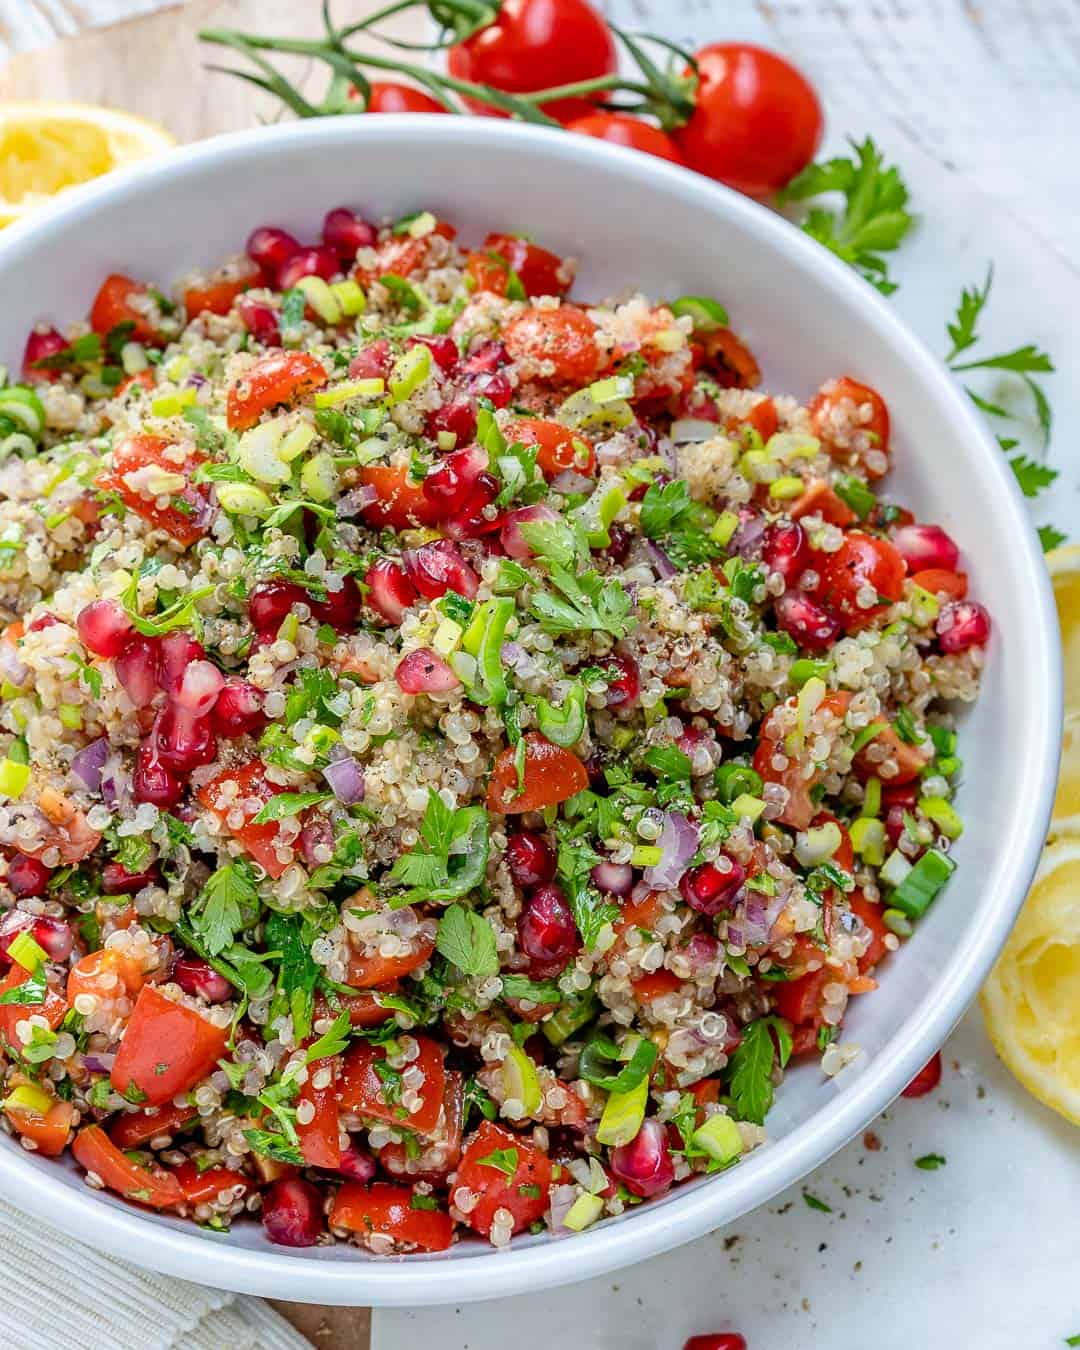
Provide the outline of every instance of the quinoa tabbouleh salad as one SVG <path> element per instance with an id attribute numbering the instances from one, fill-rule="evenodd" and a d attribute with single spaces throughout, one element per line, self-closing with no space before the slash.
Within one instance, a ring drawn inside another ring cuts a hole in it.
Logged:
<path id="1" fill-rule="evenodd" d="M 313 248 L 267 226 L 217 272 L 186 277 L 171 295 L 118 274 L 105 279 L 86 323 L 31 333 L 20 381 L 0 388 L 0 583 L 5 625 L 0 643 L 0 1058 L 4 1128 L 31 1152 L 74 1155 L 90 1185 L 219 1230 L 258 1215 L 272 1241 L 294 1247 L 349 1239 L 377 1254 L 443 1250 L 469 1228 L 499 1247 L 521 1232 L 578 1230 L 756 1148 L 784 1065 L 812 1054 L 834 1076 L 858 1051 L 840 1038 L 848 999 L 865 993 L 948 879 L 961 822 L 951 801 L 960 766 L 949 706 L 975 698 L 989 627 L 947 533 L 876 496 L 890 457 L 888 412 L 880 394 L 848 377 L 830 379 L 809 404 L 757 392 L 758 366 L 715 299 L 567 301 L 575 267 L 519 235 L 492 234 L 472 253 L 429 211 L 379 227 L 337 208 Z"/>

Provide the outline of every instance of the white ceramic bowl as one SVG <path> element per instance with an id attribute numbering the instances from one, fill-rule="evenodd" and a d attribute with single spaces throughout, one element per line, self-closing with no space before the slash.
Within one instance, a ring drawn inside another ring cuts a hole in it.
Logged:
<path id="1" fill-rule="evenodd" d="M 325 210 L 345 200 L 377 216 L 427 207 L 455 221 L 468 241 L 492 229 L 521 230 L 583 263 L 576 293 L 598 299 L 633 285 L 656 297 L 702 292 L 721 298 L 764 366 L 766 388 L 808 397 L 825 378 L 848 373 L 880 389 L 891 409 L 896 468 L 887 491 L 959 540 L 974 593 L 990 606 L 995 624 L 982 696 L 962 728 L 964 779 L 958 802 L 968 827 L 955 852 L 961 868 L 900 955 L 885 966 L 880 991 L 854 1001 L 844 1033 L 863 1053 L 836 1081 L 807 1064 L 789 1073 L 768 1122 L 773 1141 L 730 1172 L 682 1188 L 572 1239 L 519 1238 L 507 1252 L 471 1240 L 438 1257 L 373 1259 L 348 1246 L 295 1252 L 269 1245 L 257 1224 L 239 1224 L 228 1237 L 206 1234 L 190 1223 L 153 1216 L 85 1186 L 76 1167 L 35 1159 L 0 1135 L 0 1187 L 6 1198 L 97 1248 L 183 1278 L 258 1294 L 332 1304 L 413 1305 L 478 1300 L 567 1283 L 647 1258 L 735 1219 L 810 1171 L 871 1121 L 937 1049 L 975 994 L 1008 932 L 1034 870 L 1048 819 L 1058 758 L 1061 688 L 1056 618 L 1042 558 L 1012 475 L 966 398 L 878 295 L 806 237 L 762 208 L 687 171 L 582 137 L 481 119 L 384 117 L 350 118 L 257 130 L 206 142 L 71 194 L 50 215 L 0 234 L 1 358 L 17 368 L 25 333 L 36 320 L 82 317 L 103 275 L 115 269 L 166 286 L 186 269 L 238 251 L 253 225 L 273 222 L 312 238 Z"/>

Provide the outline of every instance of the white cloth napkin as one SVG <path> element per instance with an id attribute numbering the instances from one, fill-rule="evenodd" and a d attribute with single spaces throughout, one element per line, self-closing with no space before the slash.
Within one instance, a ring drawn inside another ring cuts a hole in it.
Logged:
<path id="1" fill-rule="evenodd" d="M 104 26 L 179 3 L 183 0 L 0 0 L 0 62 L 14 53 L 48 45 L 59 37 L 66 37 L 91 27 Z"/>
<path id="2" fill-rule="evenodd" d="M 96 1252 L 0 1201 L 0 1285 L 0 1347 L 34 1346 L 34 1350 L 58 1350 L 94 1346 L 109 1350 L 261 1350 L 310 1350 L 310 1344 L 262 1300 L 215 1290 L 143 1270 Z"/>

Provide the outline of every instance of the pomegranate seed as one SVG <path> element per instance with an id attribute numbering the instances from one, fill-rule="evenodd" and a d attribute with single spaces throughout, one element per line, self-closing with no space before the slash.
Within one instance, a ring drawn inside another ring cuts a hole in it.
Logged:
<path id="1" fill-rule="evenodd" d="M 276 276 L 283 264 L 301 250 L 300 242 L 285 230 L 273 226 L 256 228 L 249 237 L 245 247 L 246 254 L 271 276 Z"/>
<path id="2" fill-rule="evenodd" d="M 496 339 L 485 342 L 462 361 L 462 372 L 467 375 L 492 374 L 509 363 L 510 358 L 505 344 Z"/>
<path id="3" fill-rule="evenodd" d="M 693 972 L 697 972 L 715 962 L 720 954 L 721 947 L 719 941 L 709 933 L 700 932 L 694 934 L 686 945 L 685 952 L 689 964 Z"/>
<path id="4" fill-rule="evenodd" d="M 112 658 L 118 655 L 132 630 L 131 620 L 116 601 L 105 599 L 91 602 L 79 612 L 76 623 L 80 639 L 88 650 L 99 656 Z"/>
<path id="5" fill-rule="evenodd" d="M 640 693 L 640 674 L 637 662 L 627 656 L 614 654 L 601 664 L 608 682 L 605 696 L 607 706 L 623 713 L 631 711 L 637 704 Z"/>
<path id="6" fill-rule="evenodd" d="M 556 868 L 556 861 L 552 849 L 541 835 L 532 831 L 522 831 L 510 837 L 507 842 L 505 855 L 507 864 L 514 882 L 520 887 L 536 886 L 553 881 Z"/>
<path id="7" fill-rule="evenodd" d="M 34 940 L 46 953 L 50 960 L 58 962 L 66 961 L 71 955 L 74 945 L 74 934 L 69 922 L 48 916 L 41 916 L 34 921 L 31 930 L 31 934 Z"/>
<path id="8" fill-rule="evenodd" d="M 40 860 L 17 851 L 12 857 L 8 865 L 7 884 L 17 899 L 40 896 L 44 894 L 53 871 L 44 865 Z"/>
<path id="9" fill-rule="evenodd" d="M 554 884 L 545 884 L 536 887 L 528 897 L 518 921 L 518 935 L 521 948 L 533 963 L 532 969 L 534 974 L 547 977 L 562 969 L 579 948 L 578 932 L 562 889 Z"/>
<path id="10" fill-rule="evenodd" d="M 716 1333 L 710 1334 L 695 1335 L 686 1341 L 683 1350 L 747 1350 L 747 1343 L 744 1337 L 737 1333 Z"/>
<path id="11" fill-rule="evenodd" d="M 606 556 L 614 563 L 618 565 L 624 563 L 629 554 L 633 539 L 631 531 L 624 526 L 616 522 L 611 524 L 608 528 L 610 542 L 605 550 Z"/>
<path id="12" fill-rule="evenodd" d="M 231 739 L 247 734 L 256 734 L 262 730 L 265 722 L 262 693 L 253 685 L 240 677 L 230 677 L 224 682 L 214 706 L 211 717 L 212 726 L 219 735 Z"/>
<path id="13" fill-rule="evenodd" d="M 153 746 L 147 742 L 139 747 L 133 779 L 133 792 L 138 801 L 151 803 L 163 809 L 168 809 L 177 803 L 183 794 L 183 783 L 159 758 Z"/>
<path id="14" fill-rule="evenodd" d="M 305 862 L 314 868 L 329 860 L 334 850 L 334 832 L 332 824 L 325 816 L 317 814 L 301 829 L 300 840 L 301 852 Z M 325 856 L 316 856 L 316 851 L 325 848 L 329 851 Z"/>
<path id="15" fill-rule="evenodd" d="M 214 707 L 224 683 L 224 677 L 219 669 L 207 660 L 196 660 L 187 665 L 174 698 L 177 707 L 199 718 L 206 717 Z"/>
<path id="16" fill-rule="evenodd" d="M 504 408 L 510 403 L 514 389 L 505 373 L 499 371 L 492 374 L 485 374 L 470 376 L 467 382 L 469 392 L 488 399 L 496 409 Z"/>
<path id="17" fill-rule="evenodd" d="M 513 510 L 504 517 L 500 535 L 500 542 L 504 550 L 510 557 L 520 560 L 527 560 L 534 555 L 520 528 L 522 524 L 559 520 L 559 514 L 551 508 L 540 503 Z"/>
<path id="18" fill-rule="evenodd" d="M 158 679 L 161 687 L 171 699 L 177 697 L 187 670 L 191 664 L 203 661 L 206 654 L 202 644 L 186 632 L 176 631 L 161 637 L 158 649 Z"/>
<path id="19" fill-rule="evenodd" d="M 638 1133 L 630 1143 L 613 1149 L 609 1160 L 612 1173 L 635 1195 L 649 1197 L 669 1189 L 674 1180 L 674 1167 L 664 1127 L 656 1118 L 647 1118 L 642 1124 Z"/>
<path id="20" fill-rule="evenodd" d="M 461 681 L 444 659 L 428 647 L 424 647 L 411 652 L 400 661 L 395 671 L 395 679 L 403 692 L 412 695 L 446 693 L 460 686 Z"/>
<path id="21" fill-rule="evenodd" d="M 905 825 L 904 818 L 906 807 L 898 804 L 889 807 L 886 814 L 885 826 L 887 838 L 892 848 L 897 848 L 904 831 Z"/>
<path id="22" fill-rule="evenodd" d="M 955 570 L 959 561 L 959 549 L 950 536 L 937 525 L 911 524 L 898 529 L 892 536 L 892 543 L 907 564 L 910 574 L 926 569 Z"/>
<path id="23" fill-rule="evenodd" d="M 60 378 L 60 371 L 36 369 L 36 363 L 53 356 L 66 349 L 70 343 L 53 327 L 44 331 L 32 330 L 27 338 L 23 358 L 22 373 L 24 380 L 31 382 L 54 381 Z"/>
<path id="24" fill-rule="evenodd" d="M 278 313 L 268 305 L 250 298 L 246 295 L 240 295 L 235 302 L 237 311 L 249 333 L 264 345 L 279 346 L 281 341 Z"/>
<path id="25" fill-rule="evenodd" d="M 842 627 L 840 619 L 827 608 L 812 597 L 801 591 L 787 591 L 775 600 L 774 605 L 777 627 L 790 636 L 805 650 L 818 651 L 827 649 L 841 635 Z"/>
<path id="26" fill-rule="evenodd" d="M 403 563 L 418 592 L 427 599 L 437 599 L 451 589 L 469 600 L 476 595 L 480 579 L 467 563 L 455 544 L 447 540 L 439 540 L 415 550 L 406 550 L 403 555 Z"/>
<path id="27" fill-rule="evenodd" d="M 619 864 L 604 860 L 593 867 L 590 875 L 593 881 L 601 891 L 621 897 L 629 895 L 633 887 L 633 869 L 627 864 Z"/>
<path id="28" fill-rule="evenodd" d="M 464 445 L 470 442 L 475 435 L 477 426 L 475 401 L 463 396 L 455 399 L 430 413 L 427 418 L 425 429 L 427 435 L 434 440 L 441 433 L 449 433 L 455 435 L 457 445 Z"/>
<path id="29" fill-rule="evenodd" d="M 380 338 L 364 347 L 351 360 L 348 369 L 349 379 L 386 378 L 390 370 L 392 362 L 389 340 Z"/>
<path id="30" fill-rule="evenodd" d="M 497 514 L 489 519 L 485 509 L 494 502 L 502 488 L 499 480 L 491 473 L 485 471 L 479 474 L 461 509 L 445 523 L 446 534 L 456 538 L 472 538 L 499 529 L 500 518 Z"/>
<path id="31" fill-rule="evenodd" d="M 328 282 L 338 272 L 340 267 L 337 255 L 333 250 L 322 246 L 303 248 L 285 261 L 277 272 L 277 287 L 281 290 L 292 289 L 304 276 L 315 275 Z"/>
<path id="32" fill-rule="evenodd" d="M 208 717 L 201 718 L 177 706 L 169 706 L 160 712 L 155 722 L 153 733 L 157 755 L 166 767 L 178 773 L 184 773 L 212 761 L 216 755 L 216 741 Z"/>
<path id="33" fill-rule="evenodd" d="M 377 230 L 373 225 L 359 217 L 348 208 L 340 207 L 328 212 L 323 222 L 322 235 L 323 243 L 344 259 L 354 261 L 358 249 L 373 246 L 377 240 Z"/>
<path id="34" fill-rule="evenodd" d="M 284 620 L 290 613 L 294 605 L 301 604 L 310 605 L 310 597 L 307 591 L 295 584 L 287 581 L 274 580 L 258 584 L 252 591 L 248 600 L 248 614 L 253 627 L 261 633 L 276 633 Z"/>
<path id="35" fill-rule="evenodd" d="M 134 894 L 148 885 L 155 884 L 159 878 L 159 872 L 156 863 L 139 872 L 131 872 L 117 861 L 110 861 L 103 866 L 101 878 L 103 892 L 107 895 Z"/>
<path id="36" fill-rule="evenodd" d="M 746 870 L 737 862 L 732 859 L 730 871 L 722 871 L 711 863 L 704 863 L 684 875 L 679 884 L 681 894 L 691 908 L 709 916 L 724 912 L 746 879 Z"/>
<path id="37" fill-rule="evenodd" d="M 196 957 L 179 956 L 173 965 L 172 978 L 187 995 L 194 997 L 202 997 L 211 1003 L 220 1003 L 228 1000 L 233 994 L 232 985 L 205 961 Z"/>
<path id="38" fill-rule="evenodd" d="M 323 1232 L 323 1208 L 321 1191 L 312 1183 L 294 1177 L 276 1180 L 264 1194 L 261 1211 L 262 1223 L 270 1240 L 279 1245 L 294 1247 L 314 1246 Z"/>
<path id="39" fill-rule="evenodd" d="M 341 1151 L 339 1164 L 336 1170 L 351 1180 L 365 1183 L 372 1180 L 376 1172 L 376 1164 L 371 1155 L 353 1141 Z"/>
<path id="40" fill-rule="evenodd" d="M 346 576 L 340 589 L 333 591 L 327 590 L 326 599 L 319 601 L 313 600 L 309 602 L 314 616 L 321 622 L 329 625 L 339 632 L 347 632 L 355 628 L 363 603 L 359 589 L 353 577 Z"/>
<path id="41" fill-rule="evenodd" d="M 605 761 L 598 751 L 594 751 L 584 762 L 584 766 L 588 775 L 590 789 L 599 796 L 607 797 L 610 793 L 610 786 L 607 781 L 605 769 Z"/>
<path id="42" fill-rule="evenodd" d="M 416 589 L 401 565 L 390 558 L 382 558 L 370 568 L 364 578 L 364 583 L 367 588 L 366 604 L 388 623 L 399 626 L 406 610 L 416 603 L 418 597 Z"/>
<path id="43" fill-rule="evenodd" d="M 991 621 L 988 611 L 980 603 L 966 600 L 948 604 L 941 610 L 936 626 L 939 646 L 944 653 L 960 652 L 974 646 L 983 646 L 990 639 Z"/>
<path id="44" fill-rule="evenodd" d="M 159 688 L 158 681 L 159 653 L 157 640 L 134 632 L 125 643 L 122 650 L 115 659 L 116 675 L 135 708 L 143 708 L 150 704 Z"/>
<path id="45" fill-rule="evenodd" d="M 488 468 L 488 454 L 481 446 L 473 445 L 451 452 L 433 468 L 423 480 L 422 490 L 426 498 L 448 516 L 463 506 L 473 486 L 482 472 Z"/>
<path id="46" fill-rule="evenodd" d="M 796 521 L 782 522 L 778 521 L 767 526 L 762 539 L 762 559 L 769 572 L 779 573 L 787 583 L 793 582 L 810 564 L 810 547 L 802 526 Z"/>
<path id="47" fill-rule="evenodd" d="M 940 1052 L 937 1052 L 917 1074 L 903 1091 L 901 1095 L 907 1098 L 916 1098 L 924 1096 L 933 1090 L 940 1082 L 942 1074 L 942 1061 Z"/>
<path id="48" fill-rule="evenodd" d="M 915 783 L 907 783 L 900 785 L 883 785 L 881 794 L 883 803 L 887 809 L 895 806 L 899 806 L 910 811 L 914 811 L 919 793 Z"/>
<path id="49" fill-rule="evenodd" d="M 56 626 L 61 622 L 55 615 L 47 611 L 35 619 L 28 625 L 27 632 L 35 632 L 42 631 L 52 626 Z"/>
<path id="50" fill-rule="evenodd" d="M 417 345 L 424 345 L 428 347 L 436 364 L 445 374 L 453 371 L 458 364 L 460 359 L 458 348 L 455 340 L 447 335 L 416 335 L 406 339 L 406 349 Z"/>

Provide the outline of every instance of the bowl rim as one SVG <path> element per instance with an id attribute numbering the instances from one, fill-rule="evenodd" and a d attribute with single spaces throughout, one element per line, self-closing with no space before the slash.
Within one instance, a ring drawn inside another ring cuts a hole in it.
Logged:
<path id="1" fill-rule="evenodd" d="M 121 1202 L 70 1186 L 44 1168 L 25 1166 L 17 1150 L 0 1147 L 0 1179 L 5 1196 L 25 1211 L 104 1251 L 163 1273 L 240 1292 L 348 1306 L 429 1305 L 500 1297 L 583 1280 L 650 1257 L 690 1241 L 758 1206 L 826 1160 L 887 1107 L 941 1043 L 965 1011 L 1008 935 L 1038 863 L 1053 802 L 1061 734 L 1062 682 L 1058 627 L 1050 578 L 1012 476 L 971 406 L 940 361 L 912 334 L 876 291 L 809 237 L 769 210 L 695 173 L 628 149 L 542 127 L 472 117 L 408 115 L 332 119 L 249 129 L 180 148 L 69 191 L 41 218 L 22 221 L 0 234 L 0 275 L 67 232 L 75 221 L 92 221 L 98 205 L 140 197 L 168 178 L 196 178 L 208 165 L 272 160 L 280 147 L 305 140 L 328 151 L 363 140 L 461 152 L 463 145 L 480 153 L 513 137 L 522 153 L 614 168 L 643 184 L 659 183 L 757 236 L 797 270 L 813 272 L 934 389 L 956 428 L 981 451 L 990 492 L 1004 494 L 1016 527 L 1010 546 L 1026 587 L 1026 693 L 1033 730 L 1023 765 L 1017 767 L 1016 798 L 1026 803 L 1006 841 L 1001 885 L 985 901 L 984 921 L 949 961 L 933 988 L 903 1025 L 904 1043 L 889 1042 L 853 1083 L 776 1144 L 767 1146 L 724 1176 L 723 1186 L 706 1184 L 674 1193 L 662 1207 L 576 1235 L 569 1247 L 559 1238 L 453 1261 L 440 1257 L 368 1259 L 354 1262 L 258 1251 L 159 1223 Z"/>

